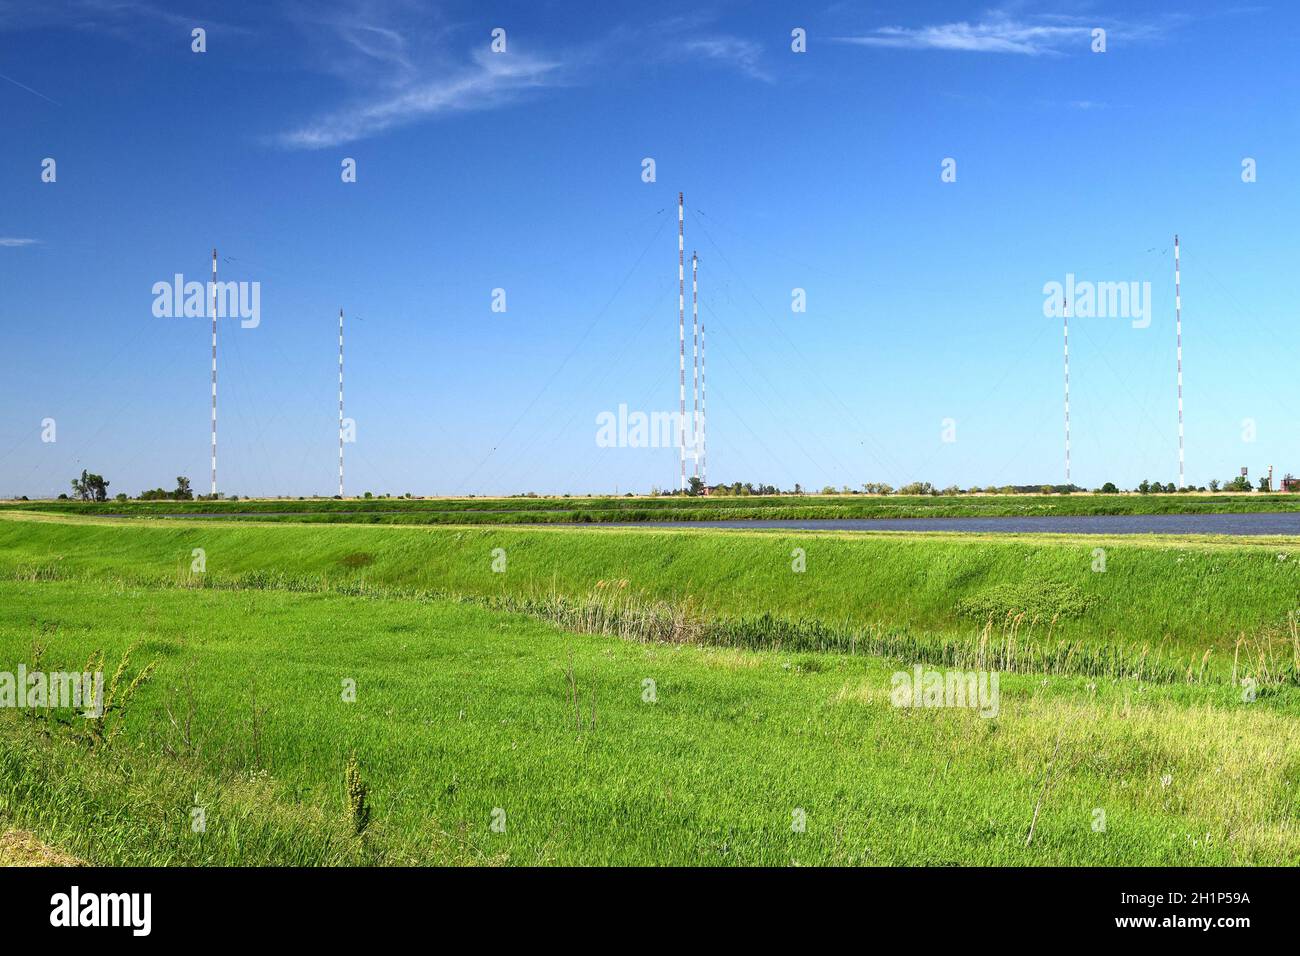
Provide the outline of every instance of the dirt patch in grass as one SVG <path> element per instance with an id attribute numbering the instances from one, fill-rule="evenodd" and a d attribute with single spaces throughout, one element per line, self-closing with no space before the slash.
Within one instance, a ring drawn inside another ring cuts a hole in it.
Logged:
<path id="1" fill-rule="evenodd" d="M 28 831 L 10 830 L 0 835 L 0 866 L 31 867 L 59 867 L 86 866 L 86 862 L 56 849 L 45 844 Z"/>

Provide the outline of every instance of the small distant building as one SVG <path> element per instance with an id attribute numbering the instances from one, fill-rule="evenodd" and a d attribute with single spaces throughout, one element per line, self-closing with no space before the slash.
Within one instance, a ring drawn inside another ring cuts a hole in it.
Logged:
<path id="1" fill-rule="evenodd" d="M 1281 490 L 1285 492 L 1300 492 L 1300 480 L 1287 473 L 1281 480 Z"/>

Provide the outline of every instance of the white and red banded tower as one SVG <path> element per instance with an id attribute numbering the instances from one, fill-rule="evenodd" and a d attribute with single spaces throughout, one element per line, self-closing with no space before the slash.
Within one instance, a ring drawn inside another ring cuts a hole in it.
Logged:
<path id="1" fill-rule="evenodd" d="M 339 456 L 338 493 L 341 499 L 344 495 L 344 357 L 343 353 L 344 337 L 344 317 L 343 308 L 339 309 L 339 352 L 338 387 Z"/>
<path id="2" fill-rule="evenodd" d="M 210 490 L 213 497 L 217 495 L 217 251 L 215 246 L 212 251 L 211 310 L 211 476 Z"/>
<path id="3" fill-rule="evenodd" d="M 1184 417 L 1181 329 L 1180 262 L 1179 237 L 1175 233 L 1174 242 L 1176 336 L 1177 378 L 1178 426 L 1179 452 L 1178 457 L 1179 471 L 1178 486 L 1181 490 L 1185 486 L 1184 471 Z"/>
<path id="4" fill-rule="evenodd" d="M 679 441 L 681 490 L 685 491 L 687 487 L 686 473 L 685 400 L 684 331 L 684 195 L 679 191 Z"/>
<path id="5" fill-rule="evenodd" d="M 705 369 L 705 327 L 704 322 L 701 318 L 699 329 L 700 416 L 699 423 L 700 429 L 698 439 L 701 481 L 707 488 L 707 450 L 706 446 L 707 424 L 706 380 Z M 694 260 L 694 266 L 698 268 L 698 256 Z"/>
<path id="6" fill-rule="evenodd" d="M 1071 484 L 1070 410 L 1069 344 L 1068 303 L 1063 297 L 1062 305 L 1064 332 L 1064 418 L 1065 440 L 1065 482 L 1067 486 Z"/>
<path id="7" fill-rule="evenodd" d="M 693 450 L 695 477 L 700 478 L 700 425 L 701 417 L 700 394 L 700 330 L 698 304 L 698 257 L 693 249 L 692 262 L 693 330 L 693 411 L 691 435 Z"/>

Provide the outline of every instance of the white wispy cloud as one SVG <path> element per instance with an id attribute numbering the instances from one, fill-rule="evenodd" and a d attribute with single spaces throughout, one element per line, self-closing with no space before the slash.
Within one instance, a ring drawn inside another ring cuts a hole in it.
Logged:
<path id="1" fill-rule="evenodd" d="M 1085 53 L 1089 48 L 1092 28 L 1105 25 L 1109 33 L 1116 28 L 1112 25 L 1086 21 L 1073 17 L 1049 16 L 1019 18 L 993 11 L 978 22 L 961 21 L 916 27 L 885 26 L 861 36 L 833 37 L 836 42 L 865 46 L 906 49 L 959 51 L 1037 56 L 1060 54 L 1070 47 Z M 1148 34 L 1148 28 L 1122 27 L 1123 34 L 1128 38 Z"/>
<path id="2" fill-rule="evenodd" d="M 15 247 L 22 247 L 40 244 L 41 240 L 30 238 L 8 237 L 0 237 L 0 247 L 4 247 L 8 248 Z"/>
<path id="3" fill-rule="evenodd" d="M 763 49 L 760 43 L 735 36 L 711 36 L 687 40 L 680 45 L 681 55 L 687 59 L 706 60 L 734 68 L 749 77 L 771 83 L 772 77 L 762 68 L 761 61 Z"/>
<path id="4" fill-rule="evenodd" d="M 284 147 L 313 149 L 341 145 L 397 127 L 446 113 L 486 109 L 510 101 L 525 91 L 558 84 L 562 65 L 557 61 L 512 53 L 497 54 L 480 50 L 467 66 L 434 77 L 409 80 L 394 91 L 385 91 L 376 96 L 355 98 L 351 103 L 279 135 L 275 140 Z"/>
<path id="5" fill-rule="evenodd" d="M 472 54 L 457 62 L 449 61 L 445 52 L 460 30 L 442 22 L 417 26 L 380 4 L 367 8 L 363 16 L 313 13 L 297 21 L 316 47 L 319 69 L 338 78 L 346 86 L 343 103 L 271 137 L 276 145 L 297 150 L 333 147 L 445 115 L 503 107 L 532 92 L 594 82 L 597 77 L 609 78 L 625 66 L 655 59 L 722 66 L 763 81 L 772 80 L 761 66 L 763 48 L 758 42 L 710 30 L 707 18 L 676 18 L 645 26 L 620 26 L 599 37 L 550 52 L 520 51 L 513 36 L 508 37 L 506 53 L 492 53 L 484 36 Z"/>
<path id="6" fill-rule="evenodd" d="M 506 53 L 491 53 L 486 32 L 470 28 L 455 4 L 430 5 L 419 0 L 287 0 L 269 6 L 254 22 L 221 25 L 221 30 L 239 41 L 242 55 L 254 61 L 247 51 L 272 50 L 285 66 L 329 78 L 315 107 L 286 118 L 260 136 L 261 142 L 287 149 L 327 149 L 444 116 L 500 108 L 542 90 L 627 79 L 629 69 L 667 60 L 700 67 L 731 69 L 758 81 L 773 82 L 763 66 L 763 45 L 718 29 L 716 15 L 707 11 L 646 23 L 623 23 L 600 35 L 537 48 L 532 36 L 509 35 Z M 16 0 L 0 0 L 0 31 L 69 28 L 131 37 L 135 42 L 176 43 L 175 31 L 184 28 L 186 45 L 191 18 L 170 10 L 164 0 L 44 0 L 40 6 Z M 1 73 L 0 78 L 39 96 L 45 95 Z"/>
<path id="7" fill-rule="evenodd" d="M 392 64 L 404 71 L 411 71 L 413 67 L 408 55 L 406 38 L 396 30 L 383 26 L 371 24 L 357 24 L 348 28 L 338 30 L 341 37 L 361 54 L 372 59 Z"/>
<path id="8" fill-rule="evenodd" d="M 165 0 L 155 3 L 144 0 L 43 0 L 38 4 L 16 0 L 0 0 L 0 32 L 55 28 L 71 29 L 109 35 L 116 39 L 134 42 L 143 41 L 142 32 L 158 33 L 163 29 L 188 31 L 195 26 L 203 26 L 211 32 L 217 30 L 234 34 L 247 34 L 249 29 L 205 16 L 188 15 L 170 10 Z"/>
<path id="9" fill-rule="evenodd" d="M 607 58 L 615 54 L 620 62 L 639 64 L 647 60 L 710 66 L 734 70 L 753 79 L 770 82 L 774 79 L 763 66 L 764 47 L 760 42 L 721 31 L 716 12 L 708 10 L 697 10 L 655 21 L 621 26 L 600 44 L 607 52 Z"/>
<path id="10" fill-rule="evenodd" d="M 335 89 L 315 110 L 292 118 L 284 127 L 265 138 L 270 144 L 287 149 L 320 149 L 346 144 L 447 115 L 502 107 L 536 91 L 570 82 L 574 71 L 574 52 L 543 52 L 508 30 L 504 52 L 492 52 L 487 28 L 470 32 L 451 6 L 432 6 L 409 0 L 296 0 L 286 9 L 286 19 L 300 38 L 296 44 L 302 68 L 331 77 Z"/>

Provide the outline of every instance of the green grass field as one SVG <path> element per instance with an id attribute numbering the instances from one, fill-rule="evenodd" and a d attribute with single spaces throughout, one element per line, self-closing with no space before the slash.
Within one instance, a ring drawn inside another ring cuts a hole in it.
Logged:
<path id="1" fill-rule="evenodd" d="M 799 495 L 691 498 L 687 497 L 553 497 L 388 499 L 266 499 L 231 501 L 141 501 L 90 503 L 75 501 L 7 502 L 0 507 L 17 512 L 138 517 L 193 514 L 239 516 L 243 521 L 400 524 L 518 524 L 789 519 L 1008 517 L 1276 512 L 1300 511 L 1300 494 L 1225 493 L 1213 494 L 1179 494 L 963 495 L 953 496 Z"/>
<path id="2" fill-rule="evenodd" d="M 92 735 L 83 718 L 5 708 L 0 714 L 0 830 L 27 832 L 61 852 L 97 864 L 1252 864 L 1300 862 L 1300 702 L 1291 619 L 1300 591 L 1292 541 L 1100 540 L 810 533 L 333 526 L 13 517 L 0 521 L 0 668 L 78 669 L 98 649 L 112 672 L 130 648 L 122 683 L 153 662 L 152 677 Z M 961 708 L 899 708 L 890 704 L 891 674 L 919 663 L 968 667 L 1010 630 L 1016 642 L 995 719 Z M 351 759 L 368 791 L 372 822 L 358 838 L 343 787 Z M 793 548 L 806 550 L 806 571 L 791 569 Z M 1258 683 L 1250 699 L 1233 679 L 1235 673 Z M 1094 547 L 1106 548 L 1106 571 L 1093 571 Z M 194 548 L 205 551 L 206 571 L 191 572 Z M 196 806 L 204 811 L 205 832 L 192 830 Z"/>
<path id="3" fill-rule="evenodd" d="M 1054 647 L 1062 643 L 1227 676 L 1235 658 L 1266 655 L 1279 666 L 1294 659 L 1293 615 L 1300 604 L 1300 540 L 1254 538 L 1001 536 L 696 530 L 336 527 L 144 520 L 129 522 L 29 518 L 0 521 L 0 577 L 111 579 L 142 584 L 357 591 L 533 600 L 558 596 L 573 602 L 613 598 L 637 605 L 661 605 L 698 621 L 737 623 L 737 640 L 765 646 L 776 624 L 805 624 L 834 632 L 824 640 L 850 640 L 853 630 L 968 640 L 992 623 L 993 636 L 1014 634 L 1021 646 Z M 193 549 L 204 550 L 206 573 L 191 574 Z M 795 572 L 796 548 L 803 551 L 805 571 Z"/>

